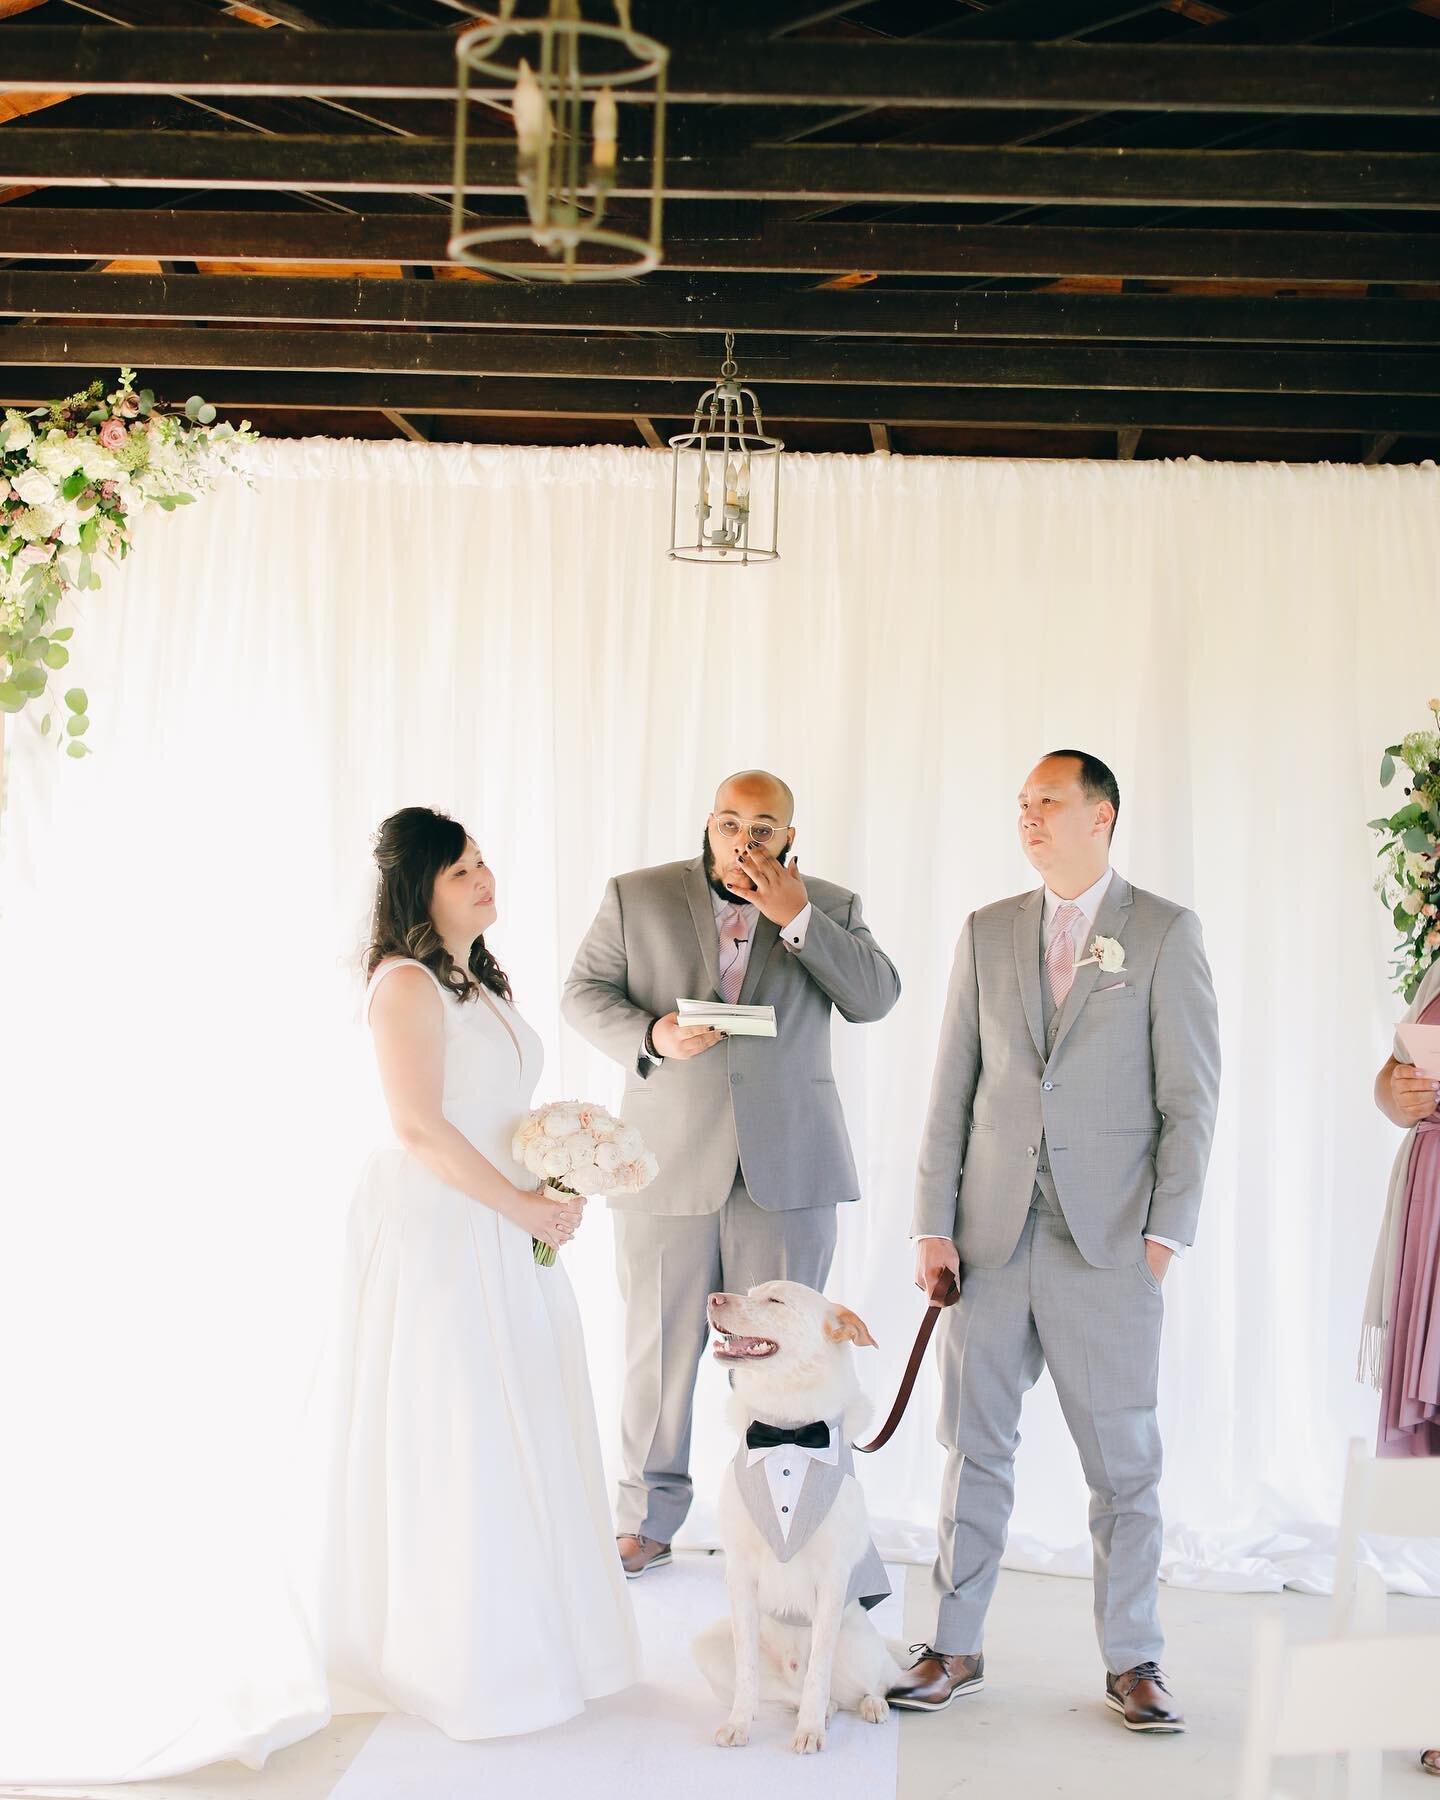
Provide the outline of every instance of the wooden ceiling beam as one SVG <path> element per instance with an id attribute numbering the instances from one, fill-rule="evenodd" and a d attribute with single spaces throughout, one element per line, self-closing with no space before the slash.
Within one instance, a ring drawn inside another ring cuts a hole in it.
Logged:
<path id="1" fill-rule="evenodd" d="M 840 343 L 807 339 L 797 347 L 758 337 L 746 345 L 741 366 L 749 383 L 866 386 L 1048 387 L 1301 394 L 1440 395 L 1440 352 L 1186 347 L 1152 348 L 1040 344 L 967 346 L 925 341 Z M 715 376 L 714 345 L 700 340 L 501 332 L 190 328 L 19 324 L 0 327 L 0 364 L 69 366 L 76 362 L 161 369 L 272 370 L 505 377 L 710 382 Z"/>
<path id="2" fill-rule="evenodd" d="M 766 419 L 903 424 L 1041 426 L 1058 430 L 1090 428 L 1115 432 L 1128 428 L 1264 430 L 1292 434 L 1335 432 L 1375 435 L 1391 431 L 1423 437 L 1440 436 L 1440 404 L 1427 396 L 1262 394 L 1031 389 L 873 388 L 855 385 L 776 384 L 766 396 Z M 608 380 L 562 381 L 330 374 L 196 369 L 170 371 L 156 389 L 182 394 L 198 391 L 227 412 L 273 407 L 320 411 L 379 411 L 462 416 L 611 418 L 690 419 L 696 394 L 693 384 Z M 88 367 L 72 367 L 58 380 L 56 367 L 0 368 L 0 405 L 40 405 L 94 377 L 113 379 L 113 365 Z"/>
<path id="3" fill-rule="evenodd" d="M 666 162 L 665 191 L 672 199 L 873 202 L 881 204 L 998 202 L 1165 207 L 1440 209 L 1440 153 L 1290 150 L 1137 150 L 1132 149 L 760 146 L 743 154 Z M 235 191 L 450 192 L 454 146 L 444 138 L 96 130 L 11 126 L 0 131 L 0 184 L 161 188 L 201 186 Z M 496 139 L 473 146 L 465 192 L 504 195 L 517 193 L 514 144 Z M 620 157 L 615 196 L 648 195 L 649 164 Z"/>
<path id="4" fill-rule="evenodd" d="M 686 333 L 934 339 L 949 343 L 976 339 L 1350 345 L 1431 345 L 1440 340 L 1440 300 L 1220 298 L 1135 294 L 859 289 L 799 292 L 773 277 L 657 274 L 640 283 L 550 285 L 273 275 L 86 274 L 0 270 L 0 315 L 37 319 L 247 322 L 297 326 L 348 325 Z"/>
<path id="5" fill-rule="evenodd" d="M 1103 227 L 946 225 L 891 222 L 844 224 L 781 221 L 764 223 L 758 235 L 667 238 L 664 266 L 672 271 L 827 274 L 860 269 L 885 274 L 1013 278 L 1079 276 L 1164 280 L 1263 280 L 1290 283 L 1342 281 L 1440 283 L 1440 233 L 1361 231 L 1281 231 Z M 85 260 L 143 257 L 257 261 L 445 263 L 447 222 L 429 215 L 56 208 L 0 204 L 0 256 Z"/>
<path id="6" fill-rule="evenodd" d="M 1178 55 L 1174 45 L 892 40 L 838 41 L 720 35 L 705 41 L 682 40 L 673 48 L 667 86 L 671 102 L 708 104 L 1028 109 L 1426 115 L 1440 113 L 1440 50 L 1186 43 Z M 452 36 L 440 31 L 311 30 L 291 32 L 205 28 L 87 26 L 58 28 L 42 24 L 13 34 L 0 75 L 0 89 L 109 94 L 251 95 L 351 99 L 453 100 L 456 70 Z M 509 98 L 510 86 L 475 77 L 469 91 L 477 98 Z"/>

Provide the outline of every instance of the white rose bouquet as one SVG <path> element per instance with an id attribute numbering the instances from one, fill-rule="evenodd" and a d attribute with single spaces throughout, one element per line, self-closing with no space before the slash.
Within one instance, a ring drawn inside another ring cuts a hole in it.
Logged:
<path id="1" fill-rule="evenodd" d="M 588 1197 L 615 1192 L 639 1192 L 660 1172 L 657 1160 L 646 1148 L 639 1132 L 597 1105 L 583 1102 L 557 1102 L 530 1112 L 517 1127 L 512 1140 L 512 1157 L 559 1195 Z M 533 1239 L 535 1261 L 545 1267 L 553 1264 L 557 1252 L 550 1246 Z"/>

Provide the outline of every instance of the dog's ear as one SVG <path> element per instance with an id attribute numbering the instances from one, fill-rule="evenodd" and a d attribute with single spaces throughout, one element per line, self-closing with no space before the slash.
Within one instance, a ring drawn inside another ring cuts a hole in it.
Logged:
<path id="1" fill-rule="evenodd" d="M 836 1342 L 848 1340 L 862 1347 L 878 1347 L 865 1324 L 854 1311 L 844 1306 L 836 1306 L 831 1318 L 826 1321 L 824 1328 L 827 1337 Z"/>

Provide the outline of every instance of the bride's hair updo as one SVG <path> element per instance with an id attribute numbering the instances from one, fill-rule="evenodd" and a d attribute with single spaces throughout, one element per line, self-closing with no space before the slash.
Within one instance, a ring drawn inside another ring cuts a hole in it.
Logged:
<path id="1" fill-rule="evenodd" d="M 470 840 L 464 827 L 447 815 L 425 807 L 407 807 L 386 818 L 374 836 L 374 855 L 379 874 L 366 961 L 367 976 L 387 957 L 400 956 L 423 962 L 460 1001 L 474 999 L 482 986 L 509 1001 L 512 997 L 509 980 L 480 937 L 473 943 L 467 969 L 456 964 L 436 930 L 429 910 L 436 877 L 461 859 Z"/>

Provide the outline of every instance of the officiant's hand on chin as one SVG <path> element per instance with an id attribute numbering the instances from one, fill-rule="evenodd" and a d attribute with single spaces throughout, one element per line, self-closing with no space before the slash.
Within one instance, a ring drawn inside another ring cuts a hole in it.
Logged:
<path id="1" fill-rule="evenodd" d="M 730 891 L 753 903 L 761 914 L 782 928 L 795 919 L 808 903 L 808 893 L 798 870 L 798 858 L 783 864 L 763 850 L 746 847 L 738 853 L 732 873 L 725 878 Z"/>

